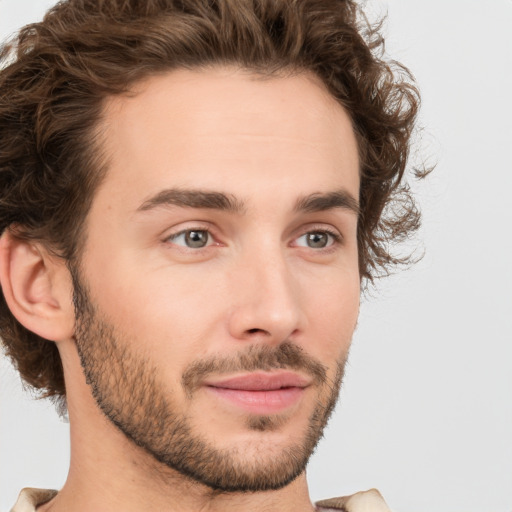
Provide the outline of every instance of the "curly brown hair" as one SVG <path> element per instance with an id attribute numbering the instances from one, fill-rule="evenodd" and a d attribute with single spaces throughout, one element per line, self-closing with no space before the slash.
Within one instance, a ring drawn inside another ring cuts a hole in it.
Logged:
<path id="1" fill-rule="evenodd" d="M 233 64 L 268 76 L 285 70 L 308 71 L 317 75 L 351 116 L 359 147 L 361 180 L 358 236 L 360 278 L 369 282 L 404 260 L 391 255 L 391 244 L 404 239 L 419 226 L 419 213 L 404 180 L 410 149 L 410 142 L 420 98 L 409 71 L 402 65 L 384 60 L 380 23 L 373 27 L 353 0 L 69 0 L 60 2 L 48 12 L 42 22 L 26 26 L 0 50 L 0 194 L 0 233 L 9 228 L 19 237 L 40 241 L 69 263 L 76 262 L 83 236 L 82 228 L 96 189 L 107 169 L 101 158 L 101 138 L 96 132 L 106 97 L 127 92 L 136 82 L 149 76 L 178 68 L 195 68 L 208 65 Z M 2 293 L 0 300 L 0 335 L 7 352 L 25 381 L 46 396 L 65 397 L 65 386 L 60 358 L 55 344 L 25 329 L 11 314 Z"/>

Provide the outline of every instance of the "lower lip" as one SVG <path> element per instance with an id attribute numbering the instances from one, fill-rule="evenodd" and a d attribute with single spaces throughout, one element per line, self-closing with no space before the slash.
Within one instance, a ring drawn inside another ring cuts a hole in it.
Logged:
<path id="1" fill-rule="evenodd" d="M 255 414 L 261 414 L 265 415 L 278 413 L 292 406 L 298 402 L 304 393 L 304 389 L 297 387 L 282 388 L 277 390 L 265 390 L 259 391 L 232 389 L 209 386 L 206 388 L 217 396 L 248 412 Z"/>

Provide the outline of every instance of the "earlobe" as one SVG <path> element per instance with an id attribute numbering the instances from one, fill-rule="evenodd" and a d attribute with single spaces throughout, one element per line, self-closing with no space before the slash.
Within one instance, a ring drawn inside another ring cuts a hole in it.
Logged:
<path id="1" fill-rule="evenodd" d="M 70 338 L 73 334 L 74 324 L 74 313 L 71 299 L 72 295 L 71 280 L 65 263 L 49 253 L 40 243 L 22 240 L 15 236 L 7 229 L 0 238 L 0 281 L 3 294 L 11 312 L 22 325 L 39 336 L 57 342 Z"/>

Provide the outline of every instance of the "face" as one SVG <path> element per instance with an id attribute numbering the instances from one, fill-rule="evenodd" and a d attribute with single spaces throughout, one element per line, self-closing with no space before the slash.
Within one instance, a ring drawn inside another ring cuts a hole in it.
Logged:
<path id="1" fill-rule="evenodd" d="M 358 157 L 355 138 L 348 116 L 313 76 L 301 75 L 265 79 L 230 67 L 197 71 L 176 71 L 150 79 L 138 86 L 136 94 L 109 101 L 102 126 L 110 170 L 97 192 L 86 224 L 87 238 L 79 270 L 74 271 L 77 349 L 95 401 L 111 421 L 158 462 L 212 488 L 230 491 L 277 489 L 302 473 L 335 403 L 358 311 L 359 283 L 357 240 Z"/>

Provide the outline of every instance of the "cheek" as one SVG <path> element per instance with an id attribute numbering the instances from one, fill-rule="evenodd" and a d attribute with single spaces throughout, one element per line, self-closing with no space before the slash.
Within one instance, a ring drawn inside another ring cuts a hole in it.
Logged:
<path id="1" fill-rule="evenodd" d="M 360 292 L 360 283 L 358 275 L 346 277 L 337 281 L 333 279 L 329 286 L 324 287 L 321 294 L 318 294 L 314 300 L 310 302 L 308 317 L 312 332 L 312 354 L 327 362 L 329 360 L 337 360 L 348 352 L 359 314 Z"/>
<path id="2" fill-rule="evenodd" d="M 126 343 L 137 356 L 146 358 L 160 373 L 163 380 L 169 383 L 179 378 L 182 369 L 199 357 L 204 356 L 208 347 L 205 343 L 218 326 L 219 309 L 223 301 L 212 300 L 211 284 L 206 277 L 202 279 L 194 279 L 192 273 L 187 271 L 173 272 L 171 266 L 167 269 L 143 267 L 121 257 L 116 259 L 116 266 L 103 261 L 104 274 L 100 277 L 90 269 L 91 298 L 108 321 L 115 327 L 120 343 Z"/>

